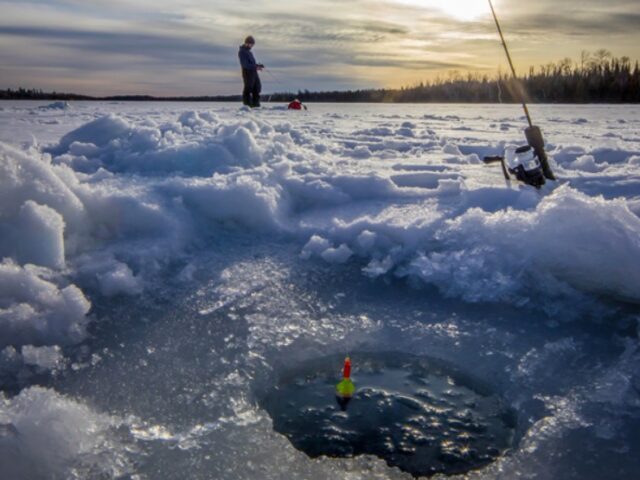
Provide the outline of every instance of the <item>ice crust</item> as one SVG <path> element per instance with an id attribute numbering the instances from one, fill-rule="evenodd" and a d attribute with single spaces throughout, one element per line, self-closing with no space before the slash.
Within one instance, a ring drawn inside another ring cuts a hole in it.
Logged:
<path id="1" fill-rule="evenodd" d="M 545 312 L 537 321 L 581 320 L 600 315 L 605 322 L 614 311 L 640 304 L 640 147 L 633 114 L 621 128 L 617 117 L 606 120 L 584 114 L 553 118 L 563 133 L 550 136 L 549 152 L 560 181 L 538 192 L 515 183 L 506 185 L 498 169 L 484 166 L 479 159 L 520 141 L 519 118 L 486 112 L 470 118 L 445 114 L 403 113 L 374 109 L 353 113 L 319 109 L 294 117 L 277 108 L 253 111 L 225 106 L 156 108 L 142 113 L 117 105 L 13 109 L 16 118 L 28 117 L 34 135 L 42 131 L 42 140 L 14 141 L 3 132 L 0 152 L 0 379 L 25 384 L 31 374 L 62 370 L 70 365 L 67 349 L 87 339 L 91 306 L 132 302 L 154 289 L 167 270 L 178 268 L 169 281 L 195 286 L 201 273 L 197 252 L 236 243 L 235 234 L 291 246 L 297 261 L 331 269 L 337 277 L 355 266 L 365 283 L 378 278 L 382 288 L 434 287 L 442 296 L 472 304 L 501 304 L 528 312 Z M 50 389 L 31 387 L 0 402 L 0 461 L 16 455 L 14 478 L 40 477 L 49 465 L 62 479 L 70 464 L 84 473 L 78 457 L 112 478 L 126 471 L 124 458 L 117 466 L 103 460 L 104 450 L 120 451 L 107 440 L 114 420 Z M 567 432 L 598 421 L 581 411 L 582 406 L 605 402 L 633 405 L 638 348 L 627 344 L 621 369 L 601 372 L 598 391 L 541 399 L 549 411 L 532 426 L 517 454 L 489 468 L 489 477 L 509 478 L 509 472 L 527 468 Z M 261 358 L 268 346 L 285 349 L 310 333 L 342 339 L 353 328 L 378 332 L 382 325 L 366 318 L 327 315 L 315 323 L 273 314 L 288 309 L 271 305 L 271 313 L 259 310 L 247 318 L 249 357 Z M 218 272 L 220 300 L 200 315 L 207 317 L 247 298 L 260 297 L 261 281 L 258 272 L 239 266 Z M 527 352 L 512 374 L 517 381 L 538 382 L 550 357 L 578 348 L 570 341 Z M 379 462 L 360 458 L 349 478 L 401 478 Z M 459 340 L 455 322 L 443 321 L 430 327 L 435 337 Z M 333 466 L 305 463 L 310 479 L 335 474 Z M 294 463 L 303 460 L 274 440 L 262 453 L 270 458 L 272 446 Z M 588 142 L 577 142 L 577 129 L 591 128 Z M 10 135 L 20 139 L 24 125 L 12 124 Z M 607 385 L 614 385 L 620 396 L 606 398 Z M 258 417 L 261 435 L 270 431 L 269 423 Z M 52 457 L 50 445 L 61 444 L 60 457 Z M 613 435 L 604 424 L 598 430 L 604 437 Z M 271 275 L 285 284 L 287 275 Z M 224 337 L 226 346 L 238 340 Z"/>

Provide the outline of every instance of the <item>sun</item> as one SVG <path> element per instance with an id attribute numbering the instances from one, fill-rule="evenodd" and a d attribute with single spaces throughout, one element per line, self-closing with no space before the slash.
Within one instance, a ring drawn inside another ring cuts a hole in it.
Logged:
<path id="1" fill-rule="evenodd" d="M 489 5 L 487 0 L 395 0 L 403 3 L 418 6 L 422 6 L 426 8 L 439 10 L 447 15 L 463 21 L 470 21 L 482 16 L 490 13 Z"/>

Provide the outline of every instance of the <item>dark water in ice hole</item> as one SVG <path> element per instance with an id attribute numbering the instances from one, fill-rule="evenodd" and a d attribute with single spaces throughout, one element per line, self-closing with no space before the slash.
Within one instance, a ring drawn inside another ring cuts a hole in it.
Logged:
<path id="1" fill-rule="evenodd" d="M 516 420 L 516 414 L 504 405 L 498 396 L 478 381 L 437 360 L 394 352 L 352 353 L 353 380 L 358 390 L 343 412 L 334 395 L 335 384 L 340 380 L 341 356 L 332 356 L 307 362 L 282 376 L 277 386 L 262 399 L 262 404 L 272 417 L 275 430 L 286 436 L 296 448 L 310 456 L 349 457 L 365 454 L 380 456 L 389 464 L 417 476 L 432 475 L 436 473 L 456 474 L 482 467 L 492 462 L 513 445 Z"/>

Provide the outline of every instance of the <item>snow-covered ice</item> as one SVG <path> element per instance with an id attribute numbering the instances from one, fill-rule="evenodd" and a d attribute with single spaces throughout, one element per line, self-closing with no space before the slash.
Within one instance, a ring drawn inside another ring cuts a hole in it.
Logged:
<path id="1" fill-rule="evenodd" d="M 439 358 L 487 382 L 517 414 L 517 446 L 492 464 L 467 475 L 471 478 L 634 478 L 640 470 L 640 372 L 640 112 L 631 106 L 532 106 L 533 116 L 544 131 L 558 180 L 538 190 L 504 180 L 499 167 L 483 165 L 481 158 L 522 142 L 524 121 L 516 105 L 311 105 L 308 111 L 292 112 L 268 104 L 256 112 L 229 104 L 3 102 L 0 112 L 0 382 L 0 457 L 14 478 L 369 478 L 407 478 L 405 474 L 370 455 L 344 459 L 308 458 L 272 429 L 272 421 L 257 401 L 289 364 L 352 351 L 396 351 Z"/>

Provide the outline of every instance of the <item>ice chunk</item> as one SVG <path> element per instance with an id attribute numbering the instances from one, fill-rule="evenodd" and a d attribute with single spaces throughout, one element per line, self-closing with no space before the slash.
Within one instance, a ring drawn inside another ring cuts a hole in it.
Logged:
<path id="1" fill-rule="evenodd" d="M 74 142 L 89 143 L 101 147 L 106 145 L 113 140 L 120 137 L 125 136 L 130 132 L 130 124 L 122 118 L 114 114 L 110 114 L 99 118 L 84 125 L 63 136 L 57 145 L 49 149 L 50 152 L 57 155 L 67 152 L 69 148 Z"/>
<path id="2" fill-rule="evenodd" d="M 575 170 L 579 170 L 587 172 L 594 173 L 600 172 L 606 169 L 609 165 L 606 163 L 596 163 L 595 158 L 591 155 L 584 155 L 579 157 L 571 163 L 567 165 L 567 167 Z"/>
<path id="3" fill-rule="evenodd" d="M 143 288 L 139 278 L 135 276 L 129 267 L 125 264 L 120 262 L 116 262 L 112 269 L 106 272 L 98 274 L 97 276 L 102 294 L 108 297 L 120 294 L 129 295 L 135 295 L 141 293 Z"/>
<path id="4" fill-rule="evenodd" d="M 51 370 L 59 366 L 63 360 L 63 356 L 60 347 L 56 345 L 52 346 L 35 347 L 32 345 L 24 345 L 21 350 L 22 357 L 25 364 L 39 367 L 43 369 Z"/>
<path id="5" fill-rule="evenodd" d="M 329 241 L 317 235 L 313 235 L 304 247 L 301 253 L 301 257 L 304 259 L 308 259 L 315 255 L 319 255 L 323 252 L 330 248 L 331 245 Z"/>
<path id="6" fill-rule="evenodd" d="M 339 264 L 346 263 L 353 254 L 352 250 L 345 244 L 341 244 L 338 248 L 329 248 L 322 252 L 321 257 L 329 263 Z"/>
<path id="7" fill-rule="evenodd" d="M 39 158 L 34 154 L 26 154 L 0 142 L 0 216 L 4 219 L 15 217 L 26 202 L 31 200 L 41 205 L 45 205 L 57 211 L 64 219 L 67 225 L 77 226 L 84 218 L 84 207 L 78 198 L 61 178 L 60 172 L 43 158 Z"/>
<path id="8" fill-rule="evenodd" d="M 41 110 L 66 110 L 71 108 L 71 106 L 69 102 L 65 101 L 59 101 L 51 103 L 45 106 L 38 107 L 40 111 Z"/>
<path id="9" fill-rule="evenodd" d="M 91 304 L 74 284 L 60 288 L 50 281 L 43 279 L 47 272 L 33 267 L 21 267 L 5 259 L 0 265 L 0 347 L 11 345 L 43 345 L 70 344 L 81 340 L 85 335 L 86 316 Z"/>
<path id="10" fill-rule="evenodd" d="M 205 127 L 217 121 L 217 117 L 209 112 L 203 112 L 189 111 L 181 114 L 178 121 L 184 126 L 187 126 L 193 128 Z"/>
<path id="11" fill-rule="evenodd" d="M 9 399 L 0 395 L 0 417 L 3 427 L 0 431 L 0 463 L 3 469 L 3 478 L 19 479 L 40 478 L 70 478 L 78 475 L 82 478 L 113 476 L 119 477 L 129 469 L 125 455 L 117 450 L 112 431 L 118 425 L 115 420 L 105 415 L 94 412 L 89 407 L 57 393 L 53 390 L 40 387 L 32 387 L 22 391 L 18 396 Z"/>
<path id="12" fill-rule="evenodd" d="M 377 234 L 368 230 L 363 230 L 357 238 L 357 242 L 360 247 L 366 250 L 371 249 L 375 244 L 377 238 Z"/>
<path id="13" fill-rule="evenodd" d="M 238 160 L 238 164 L 245 166 L 258 165 L 261 163 L 261 150 L 251 132 L 243 126 L 240 126 L 224 138 L 223 143 L 234 156 Z"/>
<path id="14" fill-rule="evenodd" d="M 18 260 L 23 264 L 30 263 L 52 268 L 63 268 L 65 264 L 65 251 L 63 234 L 64 230 L 64 221 L 61 215 L 50 207 L 38 204 L 30 200 L 25 203 L 20 211 L 18 223 L 19 227 Z"/>
<path id="15" fill-rule="evenodd" d="M 458 146 L 455 145 L 451 143 L 445 143 L 442 149 L 443 153 L 452 155 L 457 156 L 461 156 L 463 155 Z"/>

